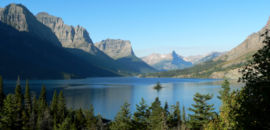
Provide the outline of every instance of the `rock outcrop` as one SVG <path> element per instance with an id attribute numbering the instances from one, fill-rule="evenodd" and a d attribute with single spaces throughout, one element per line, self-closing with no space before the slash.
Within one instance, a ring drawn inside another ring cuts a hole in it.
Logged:
<path id="1" fill-rule="evenodd" d="M 61 45 L 57 38 L 51 31 L 51 30 L 37 20 L 35 16 L 26 8 L 22 5 L 15 4 L 11 4 L 0 10 L 0 21 L 12 27 L 21 32 L 28 32 L 38 37 L 43 40 L 50 41 L 48 42 L 52 43 L 57 46 L 61 46 Z"/>
<path id="2" fill-rule="evenodd" d="M 50 28 L 54 33 L 57 37 L 58 39 L 61 43 L 63 47 L 70 48 L 75 48 L 83 50 L 92 54 L 94 54 L 98 53 L 99 50 L 94 46 L 89 34 L 86 29 L 80 26 L 79 25 L 75 27 L 64 24 L 64 22 L 61 18 L 50 15 L 47 13 L 43 12 L 36 14 L 36 18 L 42 23 Z"/>
<path id="3" fill-rule="evenodd" d="M 95 44 L 95 46 L 108 55 L 127 70 L 130 70 L 138 74 L 139 73 L 145 73 L 156 72 L 156 70 L 147 64 L 135 55 L 132 48 L 131 42 L 127 40 L 113 39 L 105 39 L 107 40 L 102 40 L 102 41 Z"/>
<path id="4" fill-rule="evenodd" d="M 135 56 L 135 55 L 132 48 L 131 43 L 131 42 L 127 40 L 113 39 L 105 39 L 107 40 L 102 40 L 102 41 L 95 44 L 96 47 L 100 49 L 100 50 L 104 52 L 111 57 L 115 59 L 117 59 L 125 57 Z"/>

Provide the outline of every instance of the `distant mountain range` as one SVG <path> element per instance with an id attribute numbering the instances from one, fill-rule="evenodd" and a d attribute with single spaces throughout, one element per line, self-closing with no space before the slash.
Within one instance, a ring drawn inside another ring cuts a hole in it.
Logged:
<path id="1" fill-rule="evenodd" d="M 252 55 L 258 51 L 259 49 L 263 47 L 263 38 L 260 36 L 263 34 L 268 30 L 270 30 L 270 18 L 267 23 L 261 30 L 256 33 L 254 33 L 247 37 L 247 39 L 242 42 L 242 43 L 231 50 L 209 61 L 203 62 L 193 66 L 194 67 L 187 68 L 182 70 L 178 70 L 163 72 L 145 75 L 148 76 L 152 76 L 171 77 L 183 77 L 204 78 L 220 78 L 237 79 L 242 76 L 240 72 L 239 74 L 239 69 L 241 69 L 248 61 L 252 59 Z"/>
<path id="2" fill-rule="evenodd" d="M 153 67 L 161 71 L 173 70 L 182 69 L 188 68 L 200 63 L 212 60 L 217 57 L 224 53 L 214 52 L 206 55 L 202 55 L 194 56 L 184 57 L 178 54 L 174 51 L 172 53 L 166 54 L 157 54 L 157 53 L 149 55 L 149 56 L 142 57 L 143 62 L 144 61 Z"/>
<path id="3" fill-rule="evenodd" d="M 12 4 L 0 9 L 0 57 L 1 61 L 0 66 L 0 75 L 2 75 L 6 78 L 14 79 L 19 75 L 25 78 L 36 79 L 44 78 L 48 79 L 63 78 L 77 78 L 95 76 L 95 77 L 104 76 L 115 76 L 136 74 L 144 72 L 155 72 L 156 70 L 152 68 L 142 61 L 124 60 L 119 61 L 112 58 L 96 47 L 93 43 L 86 29 L 80 26 L 73 27 L 65 24 L 61 18 L 50 15 L 44 12 L 38 13 L 35 17 L 25 6 L 18 4 Z M 125 57 L 124 53 L 121 59 L 125 58 L 129 59 L 129 56 Z M 136 57 L 134 53 L 132 57 Z M 135 69 L 132 65 L 136 65 Z M 117 54 L 121 55 L 122 53 Z"/>

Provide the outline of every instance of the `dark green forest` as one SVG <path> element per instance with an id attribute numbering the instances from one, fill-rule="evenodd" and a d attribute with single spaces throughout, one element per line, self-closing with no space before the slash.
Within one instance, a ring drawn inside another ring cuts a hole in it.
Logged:
<path id="1" fill-rule="evenodd" d="M 167 102 L 163 107 L 158 97 L 155 100 L 149 107 L 143 99 L 136 106 L 137 110 L 133 113 L 130 112 L 130 104 L 124 103 L 114 120 L 111 121 L 103 119 L 100 115 L 94 115 L 94 108 L 89 104 L 90 110 L 71 110 L 66 107 L 65 100 L 62 90 L 58 93 L 55 91 L 51 101 L 47 101 L 46 94 L 46 89 L 44 85 L 38 98 L 30 94 L 30 88 L 27 81 L 25 85 L 25 92 L 22 92 L 22 87 L 18 79 L 14 94 L 4 95 L 2 76 L 0 79 L 0 129 L 9 130 L 15 130 L 19 129 L 30 130 L 59 130 L 102 130 L 106 129 L 119 130 L 166 130 L 170 129 L 174 130 L 187 129 L 207 129 L 211 130 L 222 129 L 228 130 L 235 129 L 245 130 L 252 129 L 270 129 L 270 73 L 270 38 L 267 31 L 263 36 L 265 38 L 264 42 L 265 46 L 253 55 L 253 59 L 241 70 L 243 76 L 238 80 L 246 85 L 242 89 L 232 91 L 230 87 L 230 83 L 225 79 L 218 97 L 222 102 L 219 113 L 214 112 L 213 104 L 207 103 L 213 96 L 208 94 L 204 95 L 197 93 L 194 95 L 192 107 L 187 109 L 193 113 L 186 115 L 185 109 L 178 101 L 175 105 L 169 106 Z M 161 88 L 160 84 L 156 84 Z"/>

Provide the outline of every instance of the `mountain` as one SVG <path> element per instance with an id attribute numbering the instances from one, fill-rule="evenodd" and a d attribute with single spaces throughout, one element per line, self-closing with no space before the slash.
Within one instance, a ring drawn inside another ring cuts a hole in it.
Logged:
<path id="1" fill-rule="evenodd" d="M 223 52 L 214 52 L 204 55 L 190 56 L 183 58 L 187 61 L 192 62 L 192 64 L 197 64 L 212 60 L 224 54 Z"/>
<path id="2" fill-rule="evenodd" d="M 39 22 L 36 18 L 27 8 L 22 5 L 11 4 L 0 10 L 0 57 L 1 61 L 0 66 L 0 73 L 4 78 L 15 79 L 19 75 L 25 78 L 32 79 L 37 79 L 44 78 L 48 79 L 63 78 L 74 78 L 94 76 L 117 76 L 118 74 L 101 68 L 90 63 L 81 58 L 62 47 L 61 43 L 51 30 L 51 29 Z"/>
<path id="3" fill-rule="evenodd" d="M 259 49 L 263 47 L 263 37 L 260 35 L 265 34 L 266 30 L 270 30 L 270 18 L 269 20 L 265 26 L 259 31 L 250 35 L 240 44 L 231 50 L 217 57 L 212 60 L 198 64 L 190 68 L 189 68 L 182 70 L 164 72 L 146 75 L 149 76 L 154 76 L 175 77 L 188 77 L 207 78 L 220 78 L 237 79 L 242 76 L 240 72 L 239 74 L 239 69 L 241 69 L 248 61 L 252 59 L 252 55 L 258 51 Z"/>
<path id="4" fill-rule="evenodd" d="M 56 36 L 51 32 L 49 28 L 48 28 L 44 25 L 38 21 L 37 21 L 35 17 L 27 8 L 22 5 L 11 4 L 0 10 L 0 21 L 12 27 L 21 32 L 28 32 L 43 40 L 45 40 L 50 42 L 57 46 L 61 46 L 60 42 L 58 41 Z"/>
<path id="5" fill-rule="evenodd" d="M 131 57 L 135 56 L 135 55 L 132 48 L 130 41 L 126 40 L 114 39 L 105 39 L 107 40 L 102 40 L 102 41 L 95 44 L 95 46 L 99 48 L 100 50 L 104 52 L 111 57 L 115 59 L 118 59 L 126 57 Z"/>
<path id="6" fill-rule="evenodd" d="M 143 73 L 156 72 L 156 70 L 147 64 L 135 55 L 132 48 L 131 43 L 131 42 L 127 40 L 113 39 L 106 39 L 96 43 L 95 46 L 108 55 L 112 58 L 116 60 L 117 62 L 123 66 L 128 67 L 126 68 L 130 70 L 134 70 L 138 73 Z"/>
<path id="7" fill-rule="evenodd" d="M 128 44 L 129 41 L 117 40 L 107 40 L 106 43 L 102 44 L 105 47 L 96 47 L 93 43 L 89 35 L 88 31 L 84 28 L 80 26 L 76 26 L 76 27 L 64 24 L 64 21 L 60 17 L 56 17 L 49 14 L 45 12 L 41 12 L 36 15 L 37 19 L 42 23 L 51 29 L 65 48 L 72 53 L 82 58 L 90 63 L 100 67 L 114 72 L 123 75 L 129 75 L 135 73 L 139 73 L 143 72 L 148 69 L 142 69 L 143 68 L 147 66 L 141 65 L 142 68 L 138 68 L 137 67 L 141 66 L 134 66 L 132 68 L 130 64 L 124 64 L 120 61 L 124 59 L 118 60 L 115 59 L 118 53 L 122 55 L 122 57 L 119 56 L 118 58 L 123 58 L 128 56 L 135 57 L 133 50 L 132 52 L 131 43 Z M 112 48 L 114 47 L 118 52 L 105 52 L 105 49 Z M 127 55 L 128 52 L 132 55 Z M 154 72 L 152 71 L 145 71 L 148 72 Z M 140 69 L 144 70 L 140 72 Z M 114 55 L 116 56 L 111 56 Z"/>
<path id="8" fill-rule="evenodd" d="M 179 55 L 174 51 L 172 53 L 168 54 L 152 54 L 148 56 L 144 57 L 142 57 L 143 62 L 144 61 L 153 67 L 157 69 L 162 71 L 167 70 L 183 69 L 192 66 L 192 63 L 188 61 L 185 60 L 184 57 L 183 57 Z"/>
<path id="9" fill-rule="evenodd" d="M 98 53 L 99 50 L 94 46 L 89 34 L 86 29 L 80 26 L 77 26 L 75 27 L 64 24 L 64 21 L 59 17 L 52 16 L 45 12 L 41 12 L 36 15 L 36 18 L 42 23 L 51 29 L 57 37 L 58 39 L 61 43 L 63 47 L 70 48 L 75 48 L 83 50 L 92 54 L 94 54 Z"/>

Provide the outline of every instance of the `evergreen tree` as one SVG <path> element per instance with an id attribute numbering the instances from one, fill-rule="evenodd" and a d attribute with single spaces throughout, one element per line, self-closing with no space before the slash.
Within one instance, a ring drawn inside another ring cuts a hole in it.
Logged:
<path id="1" fill-rule="evenodd" d="M 144 99 L 142 98 L 140 103 L 138 104 L 140 105 L 136 104 L 136 111 L 133 115 L 133 123 L 134 129 L 142 130 L 143 129 L 147 129 L 148 124 L 147 119 L 148 119 L 150 114 L 147 104 L 146 104 Z"/>
<path id="2" fill-rule="evenodd" d="M 0 128 L 4 130 L 7 129 L 12 130 L 21 129 L 22 127 L 20 117 L 18 120 L 18 113 L 20 113 L 20 109 L 17 108 L 17 100 L 14 94 L 8 94 L 6 98 L 4 100 L 3 111 L 2 109 L 1 117 L 0 122 L 1 120 L 0 127 Z"/>
<path id="3" fill-rule="evenodd" d="M 232 102 L 234 99 L 233 93 L 230 93 L 230 84 L 227 79 L 222 84 L 222 90 L 219 91 L 220 96 L 217 97 L 222 101 L 222 105 L 220 107 L 220 111 L 219 116 L 220 114 L 219 120 L 215 120 L 211 122 L 213 125 L 212 127 L 216 126 L 217 128 L 221 128 L 227 130 L 235 128 L 235 122 L 232 114 L 233 112 L 233 108 L 235 108 L 235 104 L 232 103 Z M 213 123 L 218 123 L 219 121 L 219 125 Z"/>
<path id="4" fill-rule="evenodd" d="M 166 117 L 169 116 L 170 112 L 169 111 L 169 106 L 167 101 L 166 101 L 164 106 L 164 110 Z"/>
<path id="5" fill-rule="evenodd" d="M 115 121 L 111 124 L 110 129 L 113 130 L 130 130 L 132 127 L 131 120 L 130 107 L 129 109 L 130 105 L 130 103 L 129 105 L 126 101 L 121 108 L 122 109 L 118 112 L 116 118 L 115 116 Z"/>
<path id="6" fill-rule="evenodd" d="M 29 116 L 31 114 L 32 110 L 32 105 L 30 91 L 28 80 L 26 80 L 25 94 L 24 97 L 24 103 L 26 114 Z"/>
<path id="7" fill-rule="evenodd" d="M 0 112 L 3 106 L 3 102 L 5 97 L 3 86 L 3 80 L 1 75 L 0 78 Z"/>
<path id="8" fill-rule="evenodd" d="M 90 105 L 90 109 L 88 111 L 87 110 L 85 114 L 86 122 L 86 128 L 88 129 L 92 129 L 90 130 L 96 129 L 97 125 L 96 127 L 97 120 L 95 116 L 94 115 L 94 109 L 92 105 Z"/>
<path id="9" fill-rule="evenodd" d="M 178 101 L 175 106 L 174 104 L 172 107 L 173 111 L 171 115 L 170 116 L 170 120 L 169 121 L 170 127 L 175 127 L 176 126 L 179 130 L 180 128 L 182 123 L 181 118 L 180 104 Z"/>
<path id="10" fill-rule="evenodd" d="M 61 90 L 58 96 L 57 105 L 57 111 L 58 117 L 57 115 L 58 122 L 60 122 L 64 121 L 64 118 L 65 120 L 67 110 L 66 109 L 65 99 L 63 94 L 63 90 L 62 92 Z"/>
<path id="11" fill-rule="evenodd" d="M 163 120 L 165 119 L 163 119 L 164 117 L 166 115 L 162 115 L 164 114 L 164 110 L 163 109 L 161 106 L 161 104 L 158 97 L 157 97 L 150 107 L 151 111 L 149 118 L 149 123 L 150 123 L 148 127 L 150 128 L 148 129 L 160 130 L 162 129 L 164 125 L 164 121 Z M 161 117 L 162 117 L 163 117 L 162 119 Z"/>
<path id="12" fill-rule="evenodd" d="M 80 130 L 84 129 L 85 127 L 86 122 L 85 117 L 82 111 L 82 109 L 80 109 L 75 112 L 75 116 L 74 121 L 77 129 Z"/>
<path id="13" fill-rule="evenodd" d="M 22 124 L 23 118 L 22 120 L 23 106 L 23 96 L 21 90 L 22 92 L 20 83 L 20 79 L 18 76 L 17 84 L 15 90 L 15 94 L 16 108 L 15 106 L 16 110 L 17 108 L 16 113 L 14 113 L 16 116 L 16 122 L 19 128 L 22 128 Z"/>
<path id="14" fill-rule="evenodd" d="M 42 116 L 42 114 L 45 110 L 47 106 L 46 95 L 46 89 L 44 85 L 42 87 L 38 101 L 38 115 L 41 116 Z"/>
<path id="15" fill-rule="evenodd" d="M 213 97 L 208 94 L 204 95 L 197 93 L 196 93 L 193 99 L 195 102 L 195 104 L 192 104 L 193 108 L 189 108 L 189 110 L 193 112 L 195 114 L 189 114 L 190 120 L 189 122 L 192 128 L 197 129 L 201 129 L 203 125 L 208 123 L 209 120 L 213 118 L 214 111 L 213 113 L 214 107 L 213 109 L 214 104 L 210 105 L 206 102 L 209 101 Z"/>
<path id="16" fill-rule="evenodd" d="M 37 124 L 37 128 L 40 130 L 49 130 L 53 129 L 53 122 L 52 118 L 50 114 L 50 112 L 48 108 L 45 108 L 44 111 L 43 110 L 41 115 L 43 116 L 39 116 L 38 119 Z"/>
<path id="17" fill-rule="evenodd" d="M 185 123 L 186 123 L 186 116 L 185 107 L 183 105 L 182 112 L 183 112 L 182 117 L 182 122 Z"/>
<path id="18" fill-rule="evenodd" d="M 240 107 L 236 110 L 237 116 L 236 114 L 237 129 L 270 129 L 270 116 L 268 115 L 270 112 L 270 95 L 269 97 L 270 89 L 270 43 L 269 30 L 266 30 L 265 34 L 261 35 L 264 39 L 263 43 L 265 44 L 264 47 L 259 50 L 253 55 L 253 59 L 250 63 L 246 65 L 242 71 L 243 77 L 239 80 L 245 83 L 245 87 L 236 95 L 236 100 Z"/>
<path id="19" fill-rule="evenodd" d="M 56 126 L 58 122 L 57 120 L 58 116 L 57 118 L 58 110 L 57 112 L 58 108 L 57 110 L 58 100 L 57 92 L 55 89 L 53 96 L 50 106 L 50 108 L 51 114 L 53 118 L 54 124 Z"/>
<path id="20" fill-rule="evenodd" d="M 101 115 L 99 114 L 98 113 L 97 120 L 97 130 L 104 130 L 105 129 L 104 126 Z"/>
<path id="21" fill-rule="evenodd" d="M 39 106 L 36 96 L 34 95 L 32 99 L 32 109 L 29 121 L 30 125 L 30 130 L 36 130 L 37 129 L 37 125 L 35 124 L 37 124 L 38 114 L 38 106 Z"/>
<path id="22" fill-rule="evenodd" d="M 217 97 L 223 101 L 226 101 L 227 99 L 230 95 L 230 84 L 228 80 L 224 80 L 224 83 L 223 81 L 221 88 L 223 89 L 219 91 L 220 96 Z"/>
<path id="23" fill-rule="evenodd" d="M 71 130 L 72 128 L 72 122 L 71 118 L 68 117 L 67 116 L 61 124 L 59 124 L 59 128 L 55 128 L 53 129 L 60 130 Z M 90 128 L 89 130 L 91 130 Z"/>

